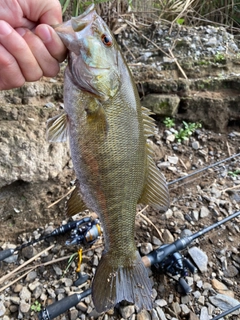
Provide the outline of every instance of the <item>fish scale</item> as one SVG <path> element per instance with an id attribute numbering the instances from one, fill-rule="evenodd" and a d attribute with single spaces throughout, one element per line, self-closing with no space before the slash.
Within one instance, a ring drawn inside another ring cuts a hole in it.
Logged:
<path id="1" fill-rule="evenodd" d="M 151 295 L 152 291 L 150 280 L 146 269 L 142 262 L 134 240 L 136 208 L 137 203 L 148 204 L 159 211 L 165 211 L 169 204 L 169 196 L 165 179 L 156 166 L 152 158 L 153 151 L 146 138 L 154 132 L 154 122 L 149 116 L 150 112 L 141 107 L 139 96 L 133 78 L 120 50 L 109 29 L 102 19 L 98 16 L 92 4 L 81 16 L 64 23 L 55 29 L 62 40 L 69 50 L 68 66 L 65 71 L 64 82 L 64 114 L 48 121 L 48 137 L 51 142 L 63 140 L 69 136 L 72 160 L 77 179 L 76 188 L 68 202 L 68 212 L 74 214 L 87 208 L 97 213 L 101 221 L 104 233 L 105 248 L 94 277 L 92 285 L 92 296 L 95 307 L 98 312 L 102 312 L 112 308 L 117 304 L 124 300 L 136 305 L 137 310 L 151 309 L 152 305 Z"/>

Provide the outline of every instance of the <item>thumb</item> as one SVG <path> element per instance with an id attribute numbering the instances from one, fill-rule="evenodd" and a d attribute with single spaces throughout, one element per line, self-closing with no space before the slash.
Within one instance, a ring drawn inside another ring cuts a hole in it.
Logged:
<path id="1" fill-rule="evenodd" d="M 61 62 L 66 58 L 67 54 L 67 50 L 60 38 L 54 30 L 53 28 L 48 25 L 44 24 L 41 24 L 37 26 L 35 30 L 35 34 L 40 38 L 49 52 L 54 58 L 60 62 Z"/>

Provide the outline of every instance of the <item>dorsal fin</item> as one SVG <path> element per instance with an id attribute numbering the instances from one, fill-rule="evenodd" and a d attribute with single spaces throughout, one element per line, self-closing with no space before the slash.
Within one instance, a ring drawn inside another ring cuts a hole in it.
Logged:
<path id="1" fill-rule="evenodd" d="M 68 216 L 72 216 L 87 209 L 88 209 L 81 197 L 80 192 L 80 188 L 78 180 L 76 180 L 75 185 L 76 186 L 67 202 L 67 214 Z"/>
<path id="2" fill-rule="evenodd" d="M 167 184 L 163 175 L 160 171 L 156 166 L 154 160 L 153 161 L 154 152 L 151 146 L 150 142 L 146 141 L 147 153 L 147 160 L 146 179 L 145 186 L 143 192 L 139 201 L 139 203 L 151 205 L 154 208 L 161 211 L 166 211 L 169 206 L 169 194 Z M 148 115 L 154 114 L 142 106 L 143 121 L 144 125 L 144 133 L 146 138 L 154 134 L 155 128 L 155 124 L 154 120 Z"/>
<path id="3" fill-rule="evenodd" d="M 52 118 L 47 120 L 47 140 L 50 142 L 62 142 L 67 141 L 68 135 L 68 117 L 66 113 L 65 112 Z"/>
<path id="4" fill-rule="evenodd" d="M 154 119 L 149 116 L 155 114 L 148 109 L 144 107 L 140 107 L 142 108 L 142 114 L 144 129 L 144 134 L 146 138 L 150 136 L 154 135 L 155 127 L 155 123 Z"/>

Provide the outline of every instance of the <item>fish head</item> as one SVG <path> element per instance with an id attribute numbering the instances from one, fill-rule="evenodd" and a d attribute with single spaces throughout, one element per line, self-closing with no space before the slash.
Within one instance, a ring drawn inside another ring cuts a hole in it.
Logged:
<path id="1" fill-rule="evenodd" d="M 114 96 L 118 91 L 121 83 L 118 60 L 120 51 L 114 38 L 108 27 L 95 10 L 94 5 L 90 5 L 84 13 L 77 17 L 74 17 L 70 20 L 56 27 L 55 30 L 69 50 L 69 67 L 74 82 L 80 89 L 96 96 L 100 99 L 105 101 Z"/>

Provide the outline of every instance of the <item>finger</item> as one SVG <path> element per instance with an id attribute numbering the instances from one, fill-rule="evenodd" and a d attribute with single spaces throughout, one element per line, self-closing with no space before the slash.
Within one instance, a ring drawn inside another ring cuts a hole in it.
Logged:
<path id="1" fill-rule="evenodd" d="M 59 1 L 59 0 L 44 1 L 28 0 L 18 0 L 18 2 L 26 18 L 31 21 L 37 21 L 41 23 L 45 23 L 50 25 L 53 24 L 58 24 L 62 22 L 62 14 L 61 5 Z"/>
<path id="2" fill-rule="evenodd" d="M 14 88 L 20 87 L 24 84 L 25 80 L 19 67 L 18 64 L 15 59 L 4 47 L 0 45 L 0 71 L 1 69 L 0 76 L 0 90 L 8 90 Z"/>
<path id="3" fill-rule="evenodd" d="M 0 44 L 14 57 L 18 64 L 19 68 L 20 68 L 24 78 L 28 81 L 35 81 L 41 78 L 42 74 L 42 71 L 25 40 L 7 23 L 4 21 L 0 21 Z"/>
<path id="4" fill-rule="evenodd" d="M 37 26 L 35 30 L 35 34 L 39 36 L 52 56 L 60 62 L 61 62 L 65 59 L 67 54 L 67 50 L 60 38 L 54 30 L 54 29 L 49 26 L 45 24 L 40 24 L 42 25 Z"/>
<path id="5" fill-rule="evenodd" d="M 59 71 L 59 64 L 57 60 L 51 55 L 42 41 L 38 36 L 27 29 L 25 29 L 25 34 L 24 32 L 23 39 L 25 40 L 29 47 L 31 51 L 42 71 L 43 75 L 48 77 L 52 77 L 56 76 Z M 20 32 L 22 28 L 19 28 L 15 31 Z"/>

